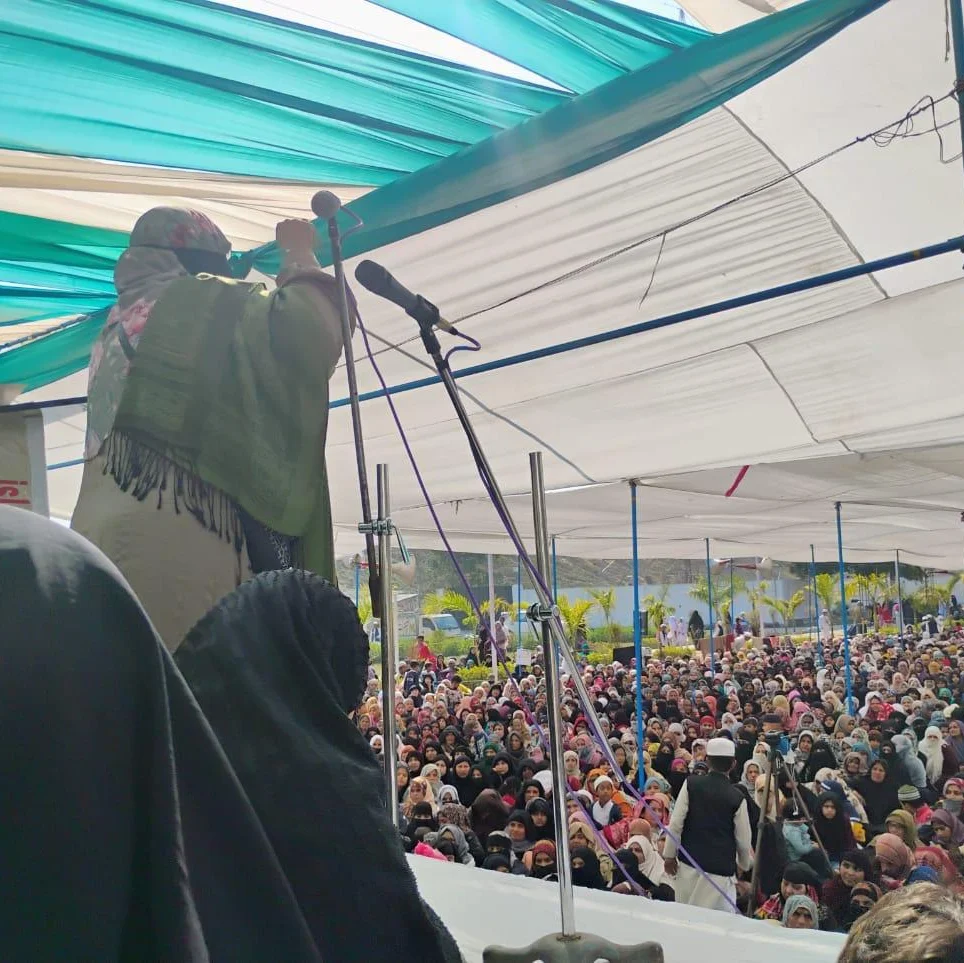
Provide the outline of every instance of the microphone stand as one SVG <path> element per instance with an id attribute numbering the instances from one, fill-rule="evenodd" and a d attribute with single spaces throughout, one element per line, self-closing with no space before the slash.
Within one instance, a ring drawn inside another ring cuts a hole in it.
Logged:
<path id="1" fill-rule="evenodd" d="M 328 234 L 338 294 L 338 304 L 342 330 L 346 372 L 347 376 L 362 516 L 359 530 L 365 537 L 368 566 L 368 580 L 373 617 L 381 619 L 383 608 L 380 587 L 380 577 L 366 464 L 355 364 L 352 345 L 351 321 L 341 244 L 341 238 L 336 215 L 327 219 Z"/>
<path id="2" fill-rule="evenodd" d="M 422 341 L 437 369 L 467 438 L 479 471 L 489 480 L 490 494 L 530 576 L 538 599 L 529 609 L 529 618 L 541 625 L 547 686 L 550 757 L 554 776 L 553 799 L 559 855 L 568 864 L 559 870 L 561 933 L 551 933 L 522 950 L 490 945 L 485 952 L 485 960 L 496 963 L 544 961 L 548 963 L 588 963 L 601 957 L 613 962 L 658 963 L 664 958 L 659 944 L 645 943 L 630 947 L 618 946 L 591 934 L 577 932 L 574 916 L 574 898 L 564 821 L 566 786 L 562 755 L 561 719 L 557 702 L 559 687 L 558 658 L 560 654 L 568 664 L 570 676 L 587 712 L 593 712 L 592 704 L 569 646 L 559 611 L 547 588 L 548 544 L 541 453 L 529 455 L 533 484 L 533 507 L 540 563 L 538 567 L 530 558 L 463 404 L 450 367 L 442 353 L 435 329 L 441 318 L 437 307 L 419 295 L 414 306 L 407 311 L 418 323 Z M 558 824 L 559 813 L 563 813 L 563 825 Z"/>

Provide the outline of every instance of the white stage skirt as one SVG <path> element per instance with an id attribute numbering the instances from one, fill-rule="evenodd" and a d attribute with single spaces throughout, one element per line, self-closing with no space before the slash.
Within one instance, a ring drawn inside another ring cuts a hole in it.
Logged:
<path id="1" fill-rule="evenodd" d="M 693 963 L 700 960 L 713 960 L 719 963 L 835 963 L 845 939 L 840 934 L 790 930 L 771 924 L 706 909 L 575 887 L 576 926 L 580 931 L 593 933 L 617 943 L 631 944 L 652 940 L 662 944 L 667 963 Z M 493 944 L 520 948 L 561 927 L 556 884 L 458 865 L 418 856 L 408 856 L 423 897 L 445 923 L 456 940 L 467 963 L 481 963 L 483 950 Z"/>

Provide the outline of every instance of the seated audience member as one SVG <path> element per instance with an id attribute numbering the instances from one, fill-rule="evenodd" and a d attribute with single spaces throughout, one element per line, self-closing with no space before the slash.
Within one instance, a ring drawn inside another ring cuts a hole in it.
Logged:
<path id="1" fill-rule="evenodd" d="M 871 910 L 860 917 L 852 927 L 837 963 L 957 963 L 964 958 L 964 901 L 943 887 L 925 882 L 892 892 L 883 897 Z"/>

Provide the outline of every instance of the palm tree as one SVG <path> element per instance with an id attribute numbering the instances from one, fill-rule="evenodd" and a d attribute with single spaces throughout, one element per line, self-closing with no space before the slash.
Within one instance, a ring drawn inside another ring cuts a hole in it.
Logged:
<path id="1" fill-rule="evenodd" d="M 789 627 L 789 622 L 805 599 L 806 594 L 802 589 L 797 591 L 788 599 L 778 599 L 766 596 L 760 600 L 779 617 L 786 632 Z"/>
<path id="2" fill-rule="evenodd" d="M 762 620 L 760 616 L 760 604 L 767 604 L 765 600 L 769 587 L 767 581 L 760 581 L 753 587 L 747 587 L 746 592 L 751 604 L 750 623 L 754 635 L 758 637 L 762 635 Z"/>
<path id="3" fill-rule="evenodd" d="M 614 588 L 603 590 L 589 590 L 595 606 L 599 608 L 604 618 L 606 633 L 614 644 L 618 639 L 618 630 L 612 621 L 612 615 L 616 607 L 616 592 Z"/>
<path id="4" fill-rule="evenodd" d="M 878 607 L 889 594 L 891 590 L 891 583 L 889 577 L 877 572 L 872 572 L 868 574 L 856 574 L 847 585 L 849 599 L 857 596 L 867 599 L 870 604 L 873 614 L 875 629 L 879 629 L 879 618 Z"/>
<path id="5" fill-rule="evenodd" d="M 746 591 L 746 578 L 741 574 L 734 573 L 732 580 L 728 568 L 716 572 L 712 579 L 713 604 L 719 617 L 725 625 L 731 623 L 730 614 L 733 601 L 730 590 L 737 595 Z M 709 603 L 706 576 L 700 575 L 692 585 L 688 594 L 695 600 L 705 605 Z"/>
<path id="6" fill-rule="evenodd" d="M 358 616 L 360 621 L 363 626 L 367 626 L 368 622 L 372 617 L 373 612 L 370 594 L 367 587 L 360 592 L 357 608 Z"/>
<path id="7" fill-rule="evenodd" d="M 565 624 L 571 640 L 580 630 L 584 635 L 587 630 L 586 617 L 596 604 L 593 600 L 576 600 L 572 601 L 565 595 L 561 595 L 555 600 L 561 617 Z"/>
<path id="8" fill-rule="evenodd" d="M 663 649 L 662 636 L 658 629 L 669 616 L 676 612 L 675 606 L 668 605 L 666 601 L 670 586 L 665 583 L 661 588 L 659 595 L 649 594 L 642 599 L 641 603 L 647 611 L 651 620 L 650 631 L 655 625 L 655 632 L 659 641 L 661 654 Z"/>
<path id="9" fill-rule="evenodd" d="M 838 603 L 839 595 L 839 581 L 836 575 L 828 573 L 815 574 L 814 583 L 817 597 L 823 608 L 827 610 L 830 620 L 830 629 L 832 636 L 834 626 L 833 617 L 834 609 Z"/>

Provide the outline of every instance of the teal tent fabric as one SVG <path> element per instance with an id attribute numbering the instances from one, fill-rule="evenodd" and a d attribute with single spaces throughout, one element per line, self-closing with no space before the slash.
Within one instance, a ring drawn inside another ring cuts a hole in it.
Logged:
<path id="1" fill-rule="evenodd" d="M 887 0 L 813 0 L 706 40 L 646 67 L 621 77 L 443 161 L 369 193 L 351 205 L 366 225 L 344 241 L 345 256 L 357 255 L 429 229 L 584 171 L 654 140 L 711 110 L 796 60 L 850 24 L 883 4 Z M 274 274 L 280 262 L 273 242 L 249 254 L 250 260 L 263 272 Z M 329 258 L 323 246 L 318 257 Z"/>
<path id="2" fill-rule="evenodd" d="M 449 0 L 433 3 L 422 0 L 373 0 L 378 6 L 397 12 L 482 48 L 574 92 L 583 93 L 622 74 L 643 67 L 709 36 L 705 31 L 609 0 Z"/>
<path id="3" fill-rule="evenodd" d="M 560 103 L 563 92 L 198 0 L 84 0 L 83 4 L 54 0 L 19 0 L 5 6 L 0 31 L 0 114 L 0 147 L 223 173 L 330 183 L 378 185 L 420 168 Z"/>
<path id="4" fill-rule="evenodd" d="M 33 390 L 66 377 L 84 368 L 87 364 L 91 347 L 107 317 L 107 310 L 103 309 L 80 318 L 76 323 L 43 337 L 36 338 L 23 345 L 0 352 L 0 384 L 10 384 L 23 385 L 26 391 Z"/>
<path id="5" fill-rule="evenodd" d="M 351 205 L 365 221 L 364 228 L 345 239 L 346 256 L 363 253 L 566 178 L 643 145 L 697 117 L 791 63 L 857 19 L 879 7 L 887 0 L 812 0 L 723 35 L 711 37 L 613 81 L 428 167 L 369 193 Z M 87 321 L 72 329 L 0 354 L 0 383 L 26 383 L 36 388 L 83 366 L 96 331 Z M 91 258 L 103 266 L 106 249 L 124 240 L 122 235 L 107 239 L 93 234 L 85 243 L 64 227 L 69 240 L 63 240 L 55 221 L 38 226 L 37 244 L 53 258 L 61 249 L 70 260 Z M 271 243 L 246 255 L 247 261 L 266 273 L 276 273 L 279 254 Z M 4 244 L 0 220 L 0 258 L 11 254 Z"/>

